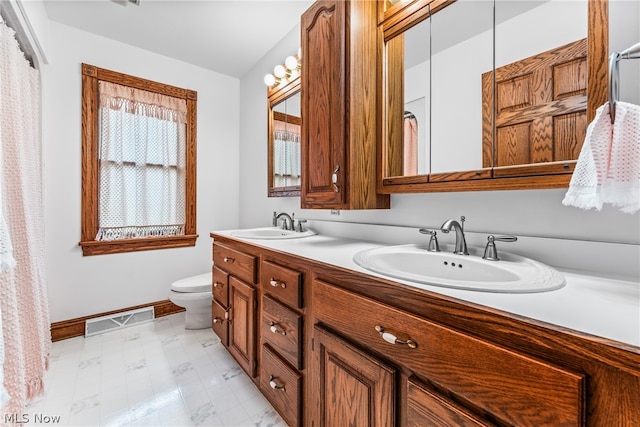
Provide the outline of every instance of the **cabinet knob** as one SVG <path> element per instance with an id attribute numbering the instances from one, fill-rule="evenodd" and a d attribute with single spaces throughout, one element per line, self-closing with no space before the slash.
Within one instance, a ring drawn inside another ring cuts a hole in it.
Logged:
<path id="1" fill-rule="evenodd" d="M 225 263 L 234 262 L 234 258 L 228 257 L 224 257 L 223 260 Z"/>
<path id="2" fill-rule="evenodd" d="M 401 345 L 405 345 L 412 349 L 419 347 L 416 341 L 410 339 L 402 340 L 398 338 L 394 335 L 390 333 L 385 331 L 384 327 L 376 324 L 375 329 L 380 335 L 382 339 L 389 343 L 394 344 Z"/>
<path id="3" fill-rule="evenodd" d="M 224 320 L 218 317 L 216 317 L 212 319 L 212 322 L 215 324 L 222 323 L 223 321 Z"/>
<path id="4" fill-rule="evenodd" d="M 340 165 L 336 165 L 332 175 L 332 183 L 334 188 L 334 192 L 339 192 L 339 188 L 337 184 L 338 180 L 338 172 L 340 168 Z"/>
<path id="5" fill-rule="evenodd" d="M 223 288 L 224 284 L 220 282 L 214 282 L 213 287 L 216 288 Z"/>
<path id="6" fill-rule="evenodd" d="M 275 390 L 286 391 L 286 389 L 284 385 L 279 385 L 275 380 L 274 376 L 272 375 L 270 375 L 270 379 L 269 384 L 271 388 Z"/>
<path id="7" fill-rule="evenodd" d="M 280 326 L 273 322 L 270 322 L 270 331 L 275 334 L 279 334 L 283 336 L 286 336 L 286 331 L 281 328 Z"/>
<path id="8" fill-rule="evenodd" d="M 285 282 L 279 281 L 272 277 L 271 279 L 270 277 L 270 282 L 269 282 L 272 287 L 281 287 L 284 289 L 286 288 L 286 284 Z"/>

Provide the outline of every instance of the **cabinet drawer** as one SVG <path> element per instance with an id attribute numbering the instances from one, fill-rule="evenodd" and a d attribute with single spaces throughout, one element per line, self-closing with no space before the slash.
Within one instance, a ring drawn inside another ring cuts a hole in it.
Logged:
<path id="1" fill-rule="evenodd" d="M 277 302 L 266 294 L 263 298 L 261 329 L 261 334 L 263 341 L 268 343 L 287 361 L 298 369 L 302 369 L 302 353 L 300 349 L 302 329 L 302 315 L 294 312 L 285 306 Z"/>
<path id="2" fill-rule="evenodd" d="M 232 275 L 236 276 L 244 281 L 252 284 L 256 284 L 256 257 L 244 253 L 230 248 L 218 243 L 213 243 L 213 261 L 215 266 L 222 269 Z"/>
<path id="3" fill-rule="evenodd" d="M 215 334 L 220 338 L 223 345 L 228 346 L 228 311 L 223 307 L 216 301 L 213 301 L 212 306 L 212 328 Z"/>
<path id="4" fill-rule="evenodd" d="M 224 307 L 228 307 L 228 274 L 219 268 L 214 266 L 213 269 L 213 277 L 212 288 L 213 296 L 214 300 Z"/>
<path id="5" fill-rule="evenodd" d="M 479 419 L 460 408 L 452 402 L 432 392 L 410 378 L 407 383 L 407 427 L 439 426 L 442 427 L 493 427 L 494 425 Z"/>
<path id="6" fill-rule="evenodd" d="M 445 327 L 375 301 L 316 280 L 313 284 L 314 311 L 319 321 L 328 324 L 380 355 L 408 368 L 416 374 L 459 396 L 500 419 L 507 424 L 536 427 L 541 425 L 566 426 L 583 426 L 585 376 L 575 373 Z M 394 341 L 394 336 L 398 338 L 395 344 L 386 340 Z"/>
<path id="7" fill-rule="evenodd" d="M 292 427 L 298 426 L 300 422 L 300 402 L 302 386 L 302 382 L 301 375 L 289 367 L 267 346 L 262 346 L 262 366 L 260 372 L 260 387 L 264 394 L 288 425 Z"/>
<path id="8" fill-rule="evenodd" d="M 302 281 L 302 273 L 267 261 L 262 262 L 261 280 L 264 291 L 270 293 L 280 300 L 294 307 L 302 308 L 303 306 L 301 287 Z"/>

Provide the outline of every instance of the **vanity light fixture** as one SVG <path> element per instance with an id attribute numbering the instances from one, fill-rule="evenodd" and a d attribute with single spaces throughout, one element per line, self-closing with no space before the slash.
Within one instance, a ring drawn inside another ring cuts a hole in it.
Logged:
<path id="1" fill-rule="evenodd" d="M 301 49 L 298 49 L 297 55 L 293 55 L 286 57 L 284 65 L 276 65 L 274 68 L 273 73 L 266 74 L 264 77 L 264 82 L 267 87 L 276 87 L 282 84 L 284 84 L 296 78 L 300 75 L 301 65 Z"/>

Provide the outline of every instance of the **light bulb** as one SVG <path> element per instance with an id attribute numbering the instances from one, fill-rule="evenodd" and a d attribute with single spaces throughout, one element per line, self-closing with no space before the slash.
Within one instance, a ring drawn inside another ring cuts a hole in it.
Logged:
<path id="1" fill-rule="evenodd" d="M 292 56 L 288 56 L 285 60 L 285 64 L 286 68 L 292 71 L 297 70 L 299 65 L 298 60 L 296 57 Z"/>
<path id="2" fill-rule="evenodd" d="M 272 87 L 276 82 L 276 77 L 272 74 L 266 74 L 264 77 L 264 82 L 266 86 Z"/>
<path id="3" fill-rule="evenodd" d="M 281 78 L 285 77 L 287 73 L 285 67 L 282 65 L 278 65 L 274 67 L 274 71 L 273 73 L 276 77 Z"/>

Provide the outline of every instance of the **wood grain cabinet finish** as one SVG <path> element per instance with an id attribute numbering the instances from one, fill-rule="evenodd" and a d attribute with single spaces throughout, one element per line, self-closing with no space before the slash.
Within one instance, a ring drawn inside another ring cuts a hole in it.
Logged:
<path id="1" fill-rule="evenodd" d="M 297 371 L 291 368 L 285 363 L 267 346 L 263 346 L 262 353 L 262 365 L 260 371 L 260 387 L 267 398 L 282 417 L 289 427 L 296 427 L 301 425 L 300 416 L 300 410 L 302 394 L 302 375 Z"/>
<path id="2" fill-rule="evenodd" d="M 407 406 L 406 423 L 407 427 L 422 427 L 426 426 L 441 427 L 492 427 L 496 425 L 478 418 L 464 410 L 450 400 L 427 388 L 414 379 L 407 380 Z"/>
<path id="3" fill-rule="evenodd" d="M 229 274 L 217 267 L 213 265 L 212 272 L 213 270 L 212 279 L 212 287 L 213 299 L 219 304 L 224 307 L 228 307 L 228 280 Z"/>
<path id="4" fill-rule="evenodd" d="M 257 277 L 257 258 L 218 243 L 213 243 L 213 262 L 215 266 L 230 274 L 235 276 L 249 284 L 255 284 Z"/>
<path id="5" fill-rule="evenodd" d="M 315 326 L 314 330 L 313 371 L 312 377 L 317 393 L 313 403 L 319 405 L 318 412 L 319 416 L 318 425 L 322 427 L 351 426 L 387 427 L 395 425 L 396 370 L 381 361 L 321 327 Z"/>
<path id="6" fill-rule="evenodd" d="M 366 274 L 337 267 L 212 233 L 215 240 L 214 259 L 221 259 L 220 249 L 226 255 L 240 253 L 255 260 L 253 274 L 261 280 L 255 286 L 237 277 L 238 271 L 224 265 L 214 277 L 228 280 L 228 307 L 213 301 L 213 316 L 228 321 L 212 324 L 215 331 L 249 375 L 258 370 L 252 380 L 290 426 L 382 425 L 456 427 L 462 426 L 611 427 L 640 426 L 640 351 L 637 347 L 469 303 Z M 287 282 L 286 289 L 296 289 L 291 298 L 282 293 L 283 288 L 269 285 L 270 277 Z M 287 333 L 281 336 L 271 331 L 272 323 Z"/>
<path id="7" fill-rule="evenodd" d="M 261 282 L 264 286 L 264 290 L 279 300 L 292 307 L 303 308 L 302 279 L 302 273 L 269 261 L 263 261 L 261 272 Z"/>
<path id="8" fill-rule="evenodd" d="M 261 335 L 263 342 L 269 343 L 278 353 L 284 359 L 297 369 L 302 369 L 302 353 L 301 349 L 302 337 L 302 322 L 303 316 L 286 307 L 267 295 L 262 297 L 262 308 Z"/>
<path id="9" fill-rule="evenodd" d="M 257 278 L 257 257 L 224 245 L 214 242 L 213 246 L 212 289 L 213 296 L 212 313 L 212 328 L 232 355 L 249 376 L 253 378 L 257 375 L 257 312 L 258 308 L 257 299 L 257 291 L 254 285 Z"/>
<path id="10" fill-rule="evenodd" d="M 228 347 L 229 351 L 244 370 L 252 378 L 256 376 L 257 363 L 256 356 L 256 314 L 257 308 L 256 291 L 254 287 L 239 280 L 234 277 L 230 277 L 229 282 L 229 309 L 230 313 L 229 326 L 229 342 Z"/>
<path id="11" fill-rule="evenodd" d="M 304 282 L 304 273 L 291 267 L 291 257 L 275 257 L 262 258 L 260 278 L 262 289 L 260 331 L 260 336 L 262 347 L 262 365 L 260 371 L 260 387 L 267 398 L 290 425 L 298 425 L 303 416 L 304 410 L 301 399 L 304 382 L 304 327 L 305 309 L 303 296 Z M 299 394 L 295 399 L 288 393 L 284 393 L 273 388 L 274 384 L 265 379 L 273 373 L 269 371 L 278 367 L 285 372 L 290 382 L 295 378 Z"/>
<path id="12" fill-rule="evenodd" d="M 301 208 L 363 209 L 389 208 L 389 196 L 376 194 L 377 90 L 377 70 L 379 57 L 377 19 L 377 4 L 373 1 L 320 0 L 314 3 L 301 17 L 302 41 L 301 109 L 303 118 L 301 155 L 302 173 Z"/>
<path id="13" fill-rule="evenodd" d="M 412 371 L 418 376 L 436 384 L 509 425 L 536 427 L 546 425 L 576 427 L 584 425 L 585 383 L 584 375 L 546 363 L 442 326 L 394 308 L 319 281 L 314 281 L 313 286 L 314 311 L 318 320 L 331 326 L 372 351 Z"/>

